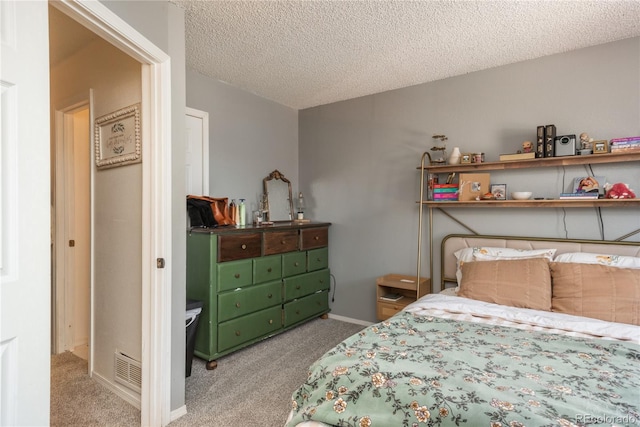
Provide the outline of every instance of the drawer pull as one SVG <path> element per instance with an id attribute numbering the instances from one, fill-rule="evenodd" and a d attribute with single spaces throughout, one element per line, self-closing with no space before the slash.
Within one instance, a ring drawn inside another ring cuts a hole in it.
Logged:
<path id="1" fill-rule="evenodd" d="M 282 245 L 285 245 L 286 243 L 285 239 L 284 241 L 283 239 L 281 242 Z"/>
<path id="2" fill-rule="evenodd" d="M 299 265 L 299 262 L 295 262 L 294 265 L 296 267 L 300 266 Z"/>
<path id="3" fill-rule="evenodd" d="M 240 331 L 236 331 L 235 334 L 236 336 L 240 336 L 241 334 L 241 332 Z"/>
<path id="4" fill-rule="evenodd" d="M 317 240 L 315 241 L 319 240 L 319 236 L 314 236 L 314 240 Z"/>
<path id="5" fill-rule="evenodd" d="M 320 278 L 319 283 L 323 284 L 321 283 L 324 283 L 324 281 L 325 280 L 321 279 Z"/>
<path id="6" fill-rule="evenodd" d="M 299 315 L 300 314 L 300 310 L 296 310 L 296 314 Z"/>
<path id="7" fill-rule="evenodd" d="M 273 320 L 271 318 L 269 321 L 269 324 L 273 324 Z"/>
<path id="8" fill-rule="evenodd" d="M 236 303 L 236 307 L 239 308 L 240 308 L 240 303 Z"/>
<path id="9" fill-rule="evenodd" d="M 272 272 L 272 268 L 270 266 L 267 270 L 268 273 L 271 273 Z"/>
<path id="10" fill-rule="evenodd" d="M 247 247 L 247 245 L 246 244 L 242 244 L 241 247 L 241 249 L 245 250 Z"/>
<path id="11" fill-rule="evenodd" d="M 238 273 L 237 273 L 233 276 L 237 279 L 240 278 L 240 274 Z"/>
<path id="12" fill-rule="evenodd" d="M 268 294 L 268 298 L 271 299 L 273 295 L 272 294 Z"/>
<path id="13" fill-rule="evenodd" d="M 321 262 L 322 260 L 319 256 L 317 259 L 317 262 Z"/>
<path id="14" fill-rule="evenodd" d="M 301 287 L 302 286 L 298 285 L 296 287 L 297 290 L 301 289 Z"/>

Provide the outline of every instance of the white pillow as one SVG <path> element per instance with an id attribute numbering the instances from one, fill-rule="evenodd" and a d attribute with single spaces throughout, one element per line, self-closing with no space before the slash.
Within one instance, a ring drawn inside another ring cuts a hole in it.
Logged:
<path id="1" fill-rule="evenodd" d="M 470 247 L 459 250 L 453 253 L 457 257 L 456 272 L 456 276 L 459 287 L 462 279 L 462 266 L 465 262 L 480 261 L 503 260 L 508 260 L 532 258 L 546 258 L 551 261 L 557 249 L 541 249 L 537 250 L 519 249 L 499 247 Z"/>
<path id="2" fill-rule="evenodd" d="M 576 252 L 574 253 L 565 253 L 557 255 L 554 259 L 555 262 L 591 264 L 598 264 L 613 267 L 640 269 L 640 257 L 636 257 L 619 255 L 599 254 L 593 253 Z"/>

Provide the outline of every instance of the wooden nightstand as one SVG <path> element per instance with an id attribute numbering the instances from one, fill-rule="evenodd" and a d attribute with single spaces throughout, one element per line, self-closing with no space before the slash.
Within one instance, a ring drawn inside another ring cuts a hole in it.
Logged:
<path id="1" fill-rule="evenodd" d="M 389 274 L 376 279 L 377 314 L 378 320 L 385 320 L 399 312 L 405 307 L 419 298 L 429 293 L 430 287 L 430 278 L 421 278 L 419 286 L 416 282 L 416 276 L 412 276 L 396 274 Z M 401 298 L 397 300 L 384 299 L 390 295 L 397 295 Z"/>

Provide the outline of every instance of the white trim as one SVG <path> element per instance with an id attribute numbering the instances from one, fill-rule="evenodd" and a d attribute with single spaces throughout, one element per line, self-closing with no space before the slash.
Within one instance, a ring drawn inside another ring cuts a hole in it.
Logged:
<path id="1" fill-rule="evenodd" d="M 140 398 L 137 393 L 106 379 L 106 378 L 101 375 L 94 373 L 92 378 L 98 383 L 100 384 L 136 408 L 140 410 L 141 403 Z"/>
<path id="2" fill-rule="evenodd" d="M 202 119 L 202 123 L 203 127 L 202 132 L 203 141 L 202 148 L 202 195 L 209 195 L 209 113 L 204 111 L 188 107 L 186 107 L 186 114 L 195 117 Z"/>
<path id="3" fill-rule="evenodd" d="M 329 313 L 329 318 L 337 320 L 346 322 L 365 326 L 369 326 L 375 323 L 361 320 L 338 315 L 336 315 Z"/>
<path id="4" fill-rule="evenodd" d="M 171 337 L 170 333 L 171 305 L 171 268 L 168 262 L 163 270 L 156 267 L 156 258 L 171 260 L 171 187 L 170 146 L 171 126 L 170 83 L 170 57 L 158 48 L 113 12 L 97 1 L 55 0 L 50 3 L 58 9 L 142 63 L 143 141 L 143 218 L 150 218 L 142 223 L 142 357 L 141 426 L 164 426 L 170 422 L 171 371 Z M 148 149 L 153 140 L 153 150 Z"/>
<path id="5" fill-rule="evenodd" d="M 172 422 L 183 416 L 187 414 L 187 411 L 186 404 L 175 410 L 171 411 L 170 422 Z"/>

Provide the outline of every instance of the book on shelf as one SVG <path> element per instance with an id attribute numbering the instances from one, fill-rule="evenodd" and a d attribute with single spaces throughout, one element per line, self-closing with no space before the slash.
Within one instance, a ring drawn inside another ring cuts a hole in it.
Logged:
<path id="1" fill-rule="evenodd" d="M 526 152 L 524 153 L 500 154 L 499 156 L 499 160 L 501 161 L 518 160 L 533 159 L 537 156 L 535 152 Z"/>
<path id="2" fill-rule="evenodd" d="M 582 200 L 587 199 L 598 199 L 599 196 L 597 192 L 593 193 L 589 193 L 582 192 L 580 193 L 561 193 L 559 197 L 559 199 L 567 200 L 568 199 L 578 199 Z"/>
<path id="3" fill-rule="evenodd" d="M 575 178 L 573 186 L 572 193 L 580 193 L 595 194 L 596 199 L 598 195 L 604 195 L 604 186 L 606 182 L 605 177 L 601 176 L 584 176 Z"/>
<path id="4" fill-rule="evenodd" d="M 389 301 L 393 301 L 393 302 L 401 300 L 403 297 L 404 296 L 398 293 L 389 293 L 391 294 L 386 294 L 381 296 L 380 299 L 382 300 Z"/>
<path id="5" fill-rule="evenodd" d="M 610 145 L 614 146 L 617 145 L 640 143 L 640 136 L 634 136 L 636 137 L 616 138 L 610 140 Z"/>

